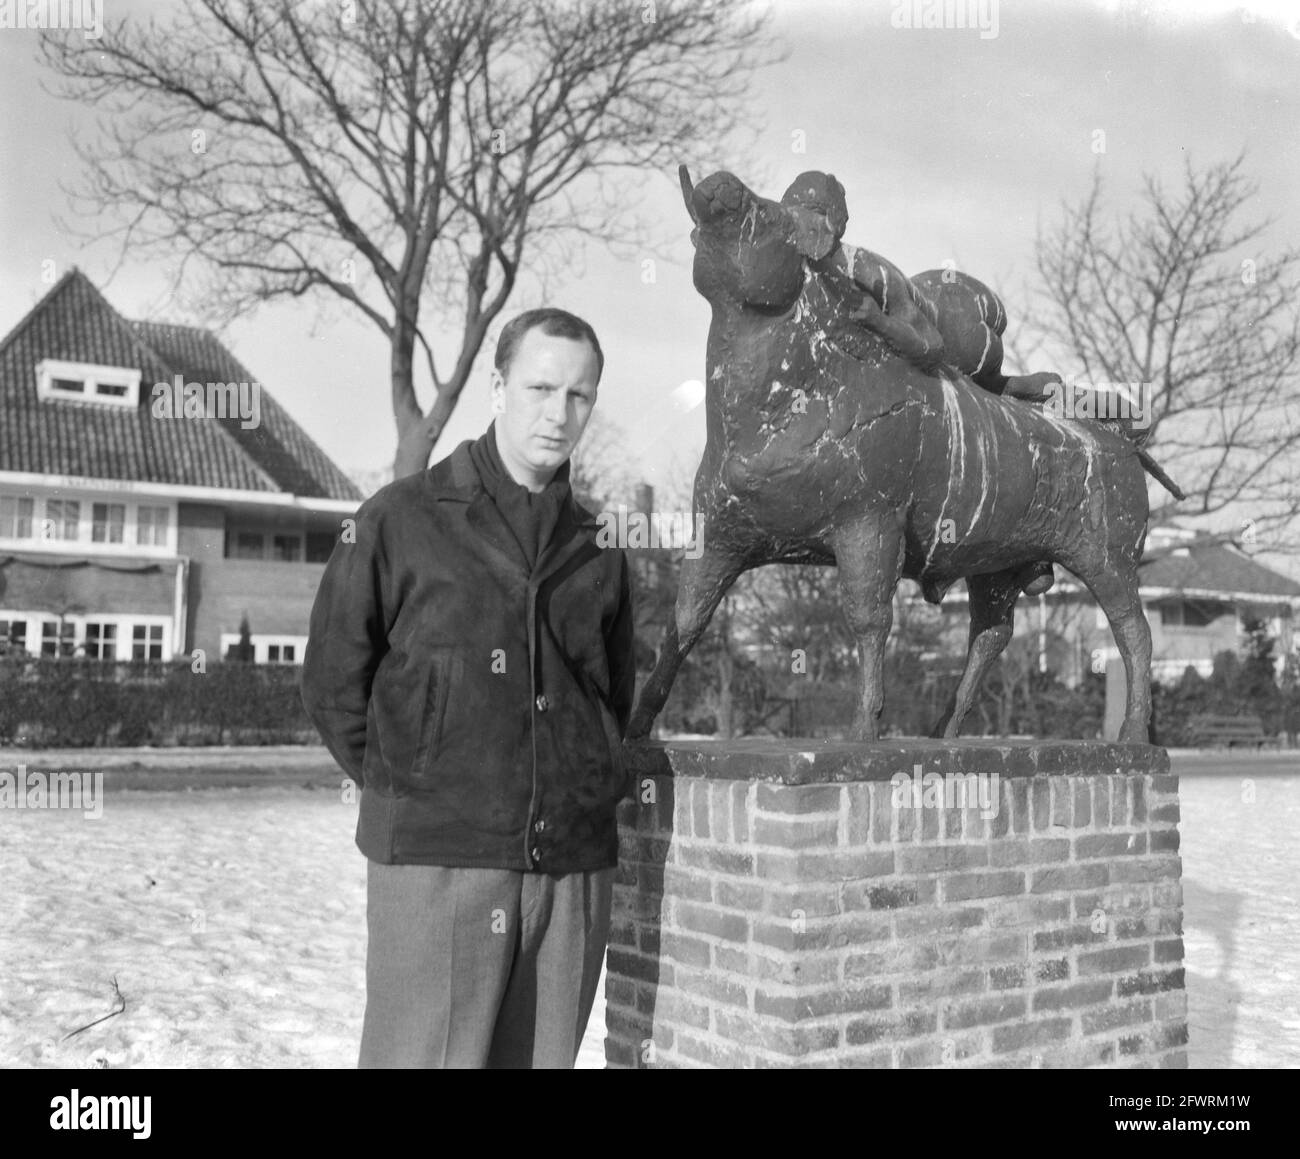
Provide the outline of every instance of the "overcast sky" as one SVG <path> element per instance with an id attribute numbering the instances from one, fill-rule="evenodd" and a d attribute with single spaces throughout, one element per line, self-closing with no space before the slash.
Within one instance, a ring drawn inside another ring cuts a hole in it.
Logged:
<path id="1" fill-rule="evenodd" d="M 1144 172 L 1178 183 L 1186 155 L 1202 166 L 1247 151 L 1249 174 L 1262 186 L 1256 209 L 1277 219 L 1268 240 L 1277 247 L 1300 242 L 1297 196 L 1300 185 L 1300 5 L 1291 0 L 1242 5 L 1193 0 L 1176 4 L 1103 3 L 1098 0 L 1000 0 L 995 37 L 975 29 L 911 30 L 891 27 L 892 0 L 776 0 L 773 37 L 789 56 L 760 75 L 753 115 L 758 141 L 733 167 L 772 198 L 802 169 L 829 169 L 845 184 L 851 214 L 846 240 L 877 250 L 912 273 L 952 260 L 1016 299 L 1030 285 L 1035 229 L 1058 218 L 1061 201 L 1082 195 L 1099 164 L 1117 209 L 1136 194 Z M 649 481 L 664 482 L 672 455 L 693 469 L 703 442 L 703 408 L 682 412 L 671 405 L 682 382 L 703 379 L 708 309 L 690 284 L 688 223 L 672 171 L 646 178 L 641 211 L 675 241 L 650 286 L 642 280 L 642 254 L 619 259 L 592 243 L 569 281 L 556 286 L 551 300 L 588 317 L 600 334 L 608 359 L 598 409 L 624 429 Z M 0 120 L 0 332 L 6 332 L 48 288 L 41 281 L 42 261 L 81 266 L 125 316 L 169 320 L 160 272 L 149 263 L 130 259 L 110 283 L 115 250 L 62 236 L 53 217 L 65 204 L 59 185 L 78 177 L 68 132 L 88 123 L 86 110 L 43 93 L 33 31 L 0 30 L 0 96 L 9 115 Z M 231 327 L 225 339 L 249 369 L 343 468 L 378 469 L 390 463 L 396 435 L 388 401 L 386 345 L 376 329 L 331 305 L 324 325 L 311 305 L 273 305 Z M 438 458 L 488 425 L 489 344 L 435 454 Z M 106 0 L 108 17 L 166 7 L 137 0 Z M 728 155 L 729 142 L 700 142 L 690 152 L 705 162 Z M 1105 132 L 1105 153 L 1092 149 L 1097 129 Z"/>

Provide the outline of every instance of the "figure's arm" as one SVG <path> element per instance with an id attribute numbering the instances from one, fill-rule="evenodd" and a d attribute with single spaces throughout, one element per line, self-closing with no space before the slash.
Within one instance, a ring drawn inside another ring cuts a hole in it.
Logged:
<path id="1" fill-rule="evenodd" d="M 363 506 L 355 518 L 355 542 L 337 541 L 326 567 L 312 608 L 301 682 L 303 704 L 327 747 L 344 771 L 359 785 L 363 784 L 362 767 L 366 744 L 366 719 L 373 677 L 387 647 L 386 637 L 391 615 L 385 613 L 383 590 L 386 567 L 379 519 Z"/>
<path id="2" fill-rule="evenodd" d="M 852 318 L 880 334 L 901 354 L 927 368 L 932 368 L 944 359 L 943 337 L 926 312 L 919 308 L 913 298 L 915 291 L 906 276 L 889 262 L 868 251 L 851 247 L 843 247 L 847 254 L 845 263 L 856 285 L 865 291 L 865 298 L 853 312 Z"/>

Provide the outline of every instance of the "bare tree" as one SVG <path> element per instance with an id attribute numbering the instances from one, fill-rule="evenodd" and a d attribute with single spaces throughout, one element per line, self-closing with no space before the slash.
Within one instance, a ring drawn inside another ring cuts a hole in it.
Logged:
<path id="1" fill-rule="evenodd" d="M 422 470 L 471 373 L 476 356 L 525 269 L 549 268 L 579 234 L 627 243 L 640 235 L 630 209 L 633 172 L 668 167 L 702 142 L 713 151 L 738 124 L 751 69 L 762 61 L 764 20 L 743 0 L 547 0 L 348 0 L 342 4 L 276 0 L 189 0 L 165 21 L 119 21 L 96 40 L 46 33 L 41 48 L 60 94 L 92 104 L 106 115 L 100 139 L 80 149 L 88 177 L 79 194 L 98 234 L 118 237 L 124 254 L 137 249 L 175 261 L 175 290 L 193 259 L 205 267 L 204 302 L 221 322 L 269 301 L 325 292 L 369 318 L 390 343 L 390 397 L 399 433 L 395 475 Z M 416 367 L 421 358 L 434 399 L 426 412 L 417 399 Z M 438 309 L 421 313 L 426 293 Z"/>
<path id="2" fill-rule="evenodd" d="M 1138 210 L 1114 219 L 1104 209 L 1100 176 L 1080 203 L 1065 206 L 1062 222 L 1039 235 L 1036 254 L 1042 294 L 1027 323 L 1070 361 L 1060 371 L 1080 370 L 1088 382 L 1146 383 L 1151 409 L 1148 448 L 1189 495 L 1183 504 L 1157 503 L 1152 521 L 1178 512 L 1197 517 L 1227 511 L 1252 520 L 1251 528 L 1270 529 L 1275 544 L 1300 513 L 1300 490 L 1294 480 L 1300 447 L 1300 311 L 1296 308 L 1300 255 L 1291 248 L 1266 252 L 1264 238 L 1270 222 L 1242 219 L 1258 187 L 1244 175 L 1244 155 L 1201 171 L 1187 161 L 1181 187 L 1170 192 L 1148 175 Z"/>

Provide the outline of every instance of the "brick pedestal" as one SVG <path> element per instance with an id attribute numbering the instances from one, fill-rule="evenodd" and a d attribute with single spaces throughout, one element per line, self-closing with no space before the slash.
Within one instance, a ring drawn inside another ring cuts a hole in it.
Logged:
<path id="1" fill-rule="evenodd" d="M 607 981 L 607 1058 L 610 1066 L 726 1066 L 985 1067 L 1186 1066 L 1186 997 L 1184 987 L 1177 781 L 1161 748 L 1088 742 L 891 741 L 868 743 L 764 740 L 651 744 L 630 748 L 637 799 L 623 804 Z"/>

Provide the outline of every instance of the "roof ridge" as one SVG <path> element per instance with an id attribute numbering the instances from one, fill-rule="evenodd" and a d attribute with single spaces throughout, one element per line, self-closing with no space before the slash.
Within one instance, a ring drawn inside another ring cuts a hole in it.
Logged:
<path id="1" fill-rule="evenodd" d="M 0 341 L 0 356 L 4 353 L 12 342 L 24 331 L 31 322 L 50 302 L 58 294 L 76 279 L 79 278 L 94 291 L 93 282 L 74 264 L 47 292 L 38 299 Z"/>

